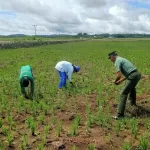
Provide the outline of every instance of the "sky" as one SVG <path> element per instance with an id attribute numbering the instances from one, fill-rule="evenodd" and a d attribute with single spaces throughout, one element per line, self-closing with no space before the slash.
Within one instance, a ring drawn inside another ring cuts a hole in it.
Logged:
<path id="1" fill-rule="evenodd" d="M 20 34 L 33 35 L 41 35 L 64 34 L 72 34 L 72 35 L 80 33 L 97 34 L 107 33 L 111 34 L 126 33 L 139 33 L 150 34 L 150 0 L 0 0 L 0 35 Z"/>

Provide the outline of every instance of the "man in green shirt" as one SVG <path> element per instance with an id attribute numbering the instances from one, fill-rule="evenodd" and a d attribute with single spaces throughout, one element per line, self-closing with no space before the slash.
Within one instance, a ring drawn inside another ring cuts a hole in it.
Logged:
<path id="1" fill-rule="evenodd" d="M 23 94 L 25 98 L 31 98 L 32 99 L 33 98 L 34 88 L 34 79 L 32 71 L 32 67 L 28 65 L 24 66 L 23 65 L 20 69 L 20 79 L 19 77 L 20 81 L 21 93 Z M 29 86 L 30 84 L 30 91 L 29 96 L 27 93 L 25 89 L 25 88 Z"/>
<path id="2" fill-rule="evenodd" d="M 117 75 L 116 73 L 116 78 L 114 82 L 115 85 L 119 85 L 121 83 L 126 80 L 127 81 L 126 84 L 122 90 L 120 95 L 120 99 L 118 107 L 117 114 L 114 118 L 117 119 L 124 117 L 124 112 L 127 99 L 129 93 L 129 97 L 130 103 L 132 106 L 136 106 L 136 88 L 135 88 L 138 82 L 141 78 L 141 74 L 140 74 L 135 66 L 129 61 L 128 60 L 117 55 L 116 51 L 115 51 L 108 54 L 109 59 L 115 64 Z M 124 77 L 122 79 L 122 75 L 123 73 Z"/>

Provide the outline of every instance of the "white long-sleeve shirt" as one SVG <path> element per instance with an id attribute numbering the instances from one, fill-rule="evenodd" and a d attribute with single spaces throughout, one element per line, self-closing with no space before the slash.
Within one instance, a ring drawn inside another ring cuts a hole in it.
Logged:
<path id="1" fill-rule="evenodd" d="M 71 83 L 71 78 L 74 68 L 73 70 L 73 66 L 72 63 L 71 63 L 67 61 L 61 61 L 57 63 L 55 67 L 58 71 L 65 72 L 68 77 L 68 79 Z"/>

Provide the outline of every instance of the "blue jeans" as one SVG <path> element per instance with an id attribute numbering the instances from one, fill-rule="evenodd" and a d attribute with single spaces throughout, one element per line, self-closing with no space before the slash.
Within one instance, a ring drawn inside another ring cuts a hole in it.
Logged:
<path id="1" fill-rule="evenodd" d="M 67 76 L 65 72 L 58 71 L 60 79 L 60 81 L 58 87 L 58 88 L 62 88 L 62 87 L 66 86 L 66 82 Z"/>

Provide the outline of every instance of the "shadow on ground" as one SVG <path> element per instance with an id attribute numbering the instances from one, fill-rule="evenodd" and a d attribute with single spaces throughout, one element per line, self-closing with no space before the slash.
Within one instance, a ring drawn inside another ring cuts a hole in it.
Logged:
<path id="1" fill-rule="evenodd" d="M 140 117 L 144 118 L 142 117 L 146 118 L 150 117 L 150 107 L 146 106 L 142 106 L 139 105 L 135 107 L 134 105 L 134 107 L 130 106 L 128 106 L 126 110 L 128 114 L 129 112 L 132 116 L 136 117 Z"/>

